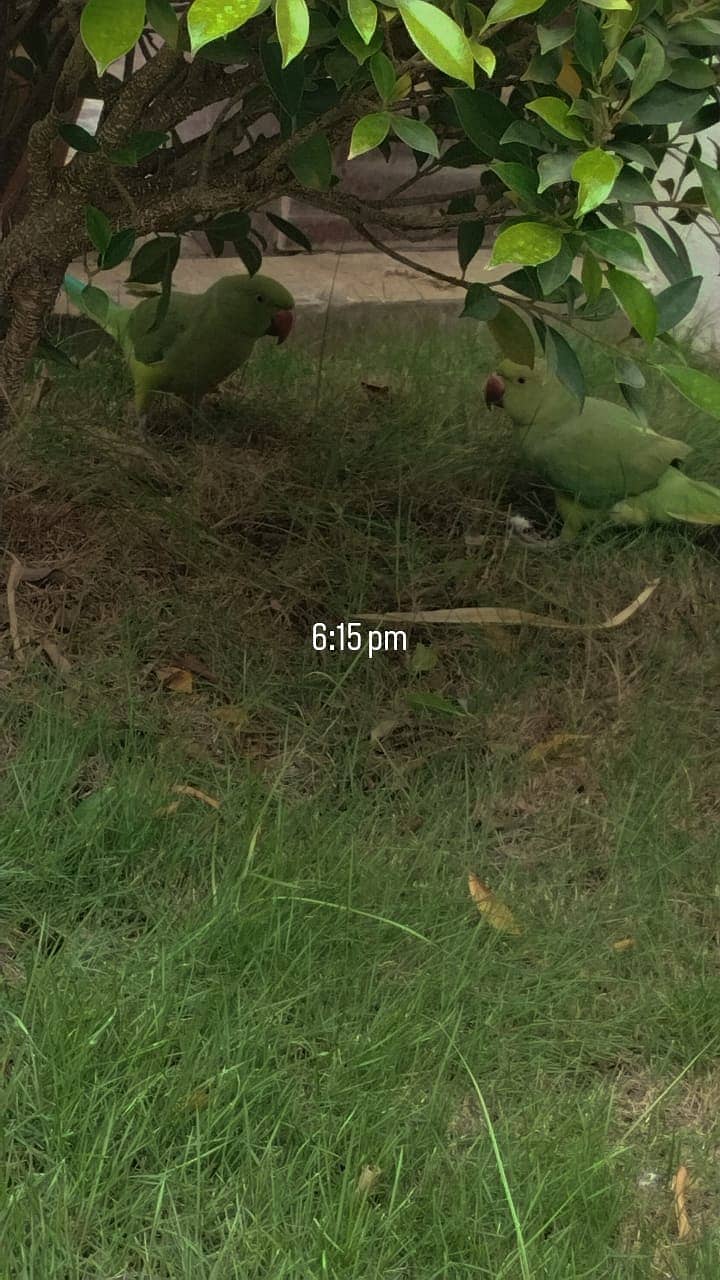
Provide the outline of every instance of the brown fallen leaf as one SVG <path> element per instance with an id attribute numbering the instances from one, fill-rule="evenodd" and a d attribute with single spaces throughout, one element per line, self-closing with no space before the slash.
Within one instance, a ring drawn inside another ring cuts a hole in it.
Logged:
<path id="1" fill-rule="evenodd" d="M 612 943 L 612 949 L 618 952 L 623 952 L 632 949 L 635 945 L 635 939 L 629 936 L 618 940 Z"/>
<path id="2" fill-rule="evenodd" d="M 672 1187 L 674 1198 L 674 1208 L 679 1240 L 686 1240 L 693 1234 L 686 1206 L 686 1194 L 689 1187 L 689 1173 L 686 1166 L 680 1165 L 675 1174 L 672 1181 Z"/>
<path id="3" fill-rule="evenodd" d="M 195 675 L 210 683 L 219 684 L 219 678 L 198 658 L 191 654 L 185 654 L 171 660 L 170 665 L 190 672 Z"/>
<path id="4" fill-rule="evenodd" d="M 549 755 L 572 743 L 588 739 L 589 735 L 564 732 L 558 732 L 539 742 L 526 753 L 526 760 L 531 763 L 541 762 Z"/>
<path id="5" fill-rule="evenodd" d="M 372 1164 L 368 1164 L 363 1166 L 357 1180 L 356 1187 L 356 1193 L 360 1195 L 368 1195 L 373 1191 L 382 1172 L 379 1166 Z"/>
<path id="6" fill-rule="evenodd" d="M 173 793 L 194 798 L 214 809 L 218 810 L 220 807 L 220 801 L 197 788 L 193 786 L 184 784 L 176 784 L 171 787 Z"/>
<path id="7" fill-rule="evenodd" d="M 371 728 L 370 735 L 370 741 L 375 744 L 380 742 L 391 734 L 398 727 L 404 722 L 402 716 L 389 716 L 380 720 Z"/>
<path id="8" fill-rule="evenodd" d="M 231 727 L 237 730 L 244 728 L 249 722 L 250 718 L 250 714 L 246 707 L 229 705 L 220 707 L 213 710 L 211 714 L 214 718 Z"/>
<path id="9" fill-rule="evenodd" d="M 385 398 L 389 397 L 389 386 L 386 384 L 381 384 L 369 381 L 361 380 L 361 387 L 370 397 Z"/>
<path id="10" fill-rule="evenodd" d="M 529 625 L 535 627 L 583 633 L 619 627 L 628 620 L 643 606 L 656 590 L 660 579 L 656 579 L 646 586 L 633 602 L 623 610 L 602 622 L 578 624 L 513 608 L 489 607 L 446 609 L 405 612 L 366 613 L 356 615 L 357 619 L 381 622 L 399 622 L 409 624 L 433 624 L 509 626 Z"/>
<path id="11" fill-rule="evenodd" d="M 157 668 L 157 674 L 161 681 L 162 687 L 169 691 L 182 694 L 192 694 L 194 687 L 194 681 L 192 673 L 188 669 L 176 667 Z"/>
<path id="12" fill-rule="evenodd" d="M 491 889 L 471 871 L 468 875 L 468 886 L 470 894 L 478 910 L 485 918 L 492 927 L 499 931 L 509 933 L 516 936 L 522 934 L 523 930 L 516 920 L 508 907 L 497 898 Z"/>
<path id="13" fill-rule="evenodd" d="M 165 806 L 163 806 L 154 811 L 154 816 L 158 817 L 165 816 L 170 816 L 179 810 L 181 802 L 177 800 Z"/>
<path id="14" fill-rule="evenodd" d="M 54 641 L 47 639 L 40 642 L 40 648 L 46 655 L 54 667 L 63 678 L 71 672 L 71 663 Z"/>
<path id="15" fill-rule="evenodd" d="M 556 85 L 574 99 L 578 97 L 582 91 L 583 86 L 580 78 L 573 65 L 573 59 L 570 51 L 567 47 L 562 49 L 562 67 L 556 78 Z"/>
<path id="16" fill-rule="evenodd" d="M 210 1095 L 207 1089 L 201 1087 L 196 1089 L 185 1099 L 183 1104 L 184 1108 L 194 1110 L 200 1110 L 205 1108 L 208 1104 Z"/>

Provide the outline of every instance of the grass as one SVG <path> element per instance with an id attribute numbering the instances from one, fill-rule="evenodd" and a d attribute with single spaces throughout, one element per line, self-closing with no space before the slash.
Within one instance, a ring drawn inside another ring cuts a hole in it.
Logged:
<path id="1" fill-rule="evenodd" d="M 368 323 L 333 317 L 318 395 L 318 332 L 310 320 L 287 350 L 264 348 L 205 423 L 172 422 L 147 456 L 132 452 L 124 422 L 127 390 L 122 369 L 109 355 L 60 376 L 32 421 L 9 444 L 6 546 L 25 562 L 63 561 L 60 574 L 16 593 L 26 664 L 4 657 L 0 829 L 3 1102 L 0 1274 L 10 1280 L 570 1280 L 715 1280 L 720 1243 L 718 782 L 717 539 L 678 528 L 598 534 L 562 551 L 534 552 L 505 539 L 506 509 L 541 501 L 513 466 L 502 417 L 485 415 L 480 388 L 492 359 L 472 326 L 396 310 Z M 362 610 L 498 603 L 595 621 L 623 607 L 655 576 L 662 582 L 649 604 L 618 632 L 417 630 L 408 655 L 314 654 L 312 622 L 336 622 Z M 720 482 L 715 426 L 663 390 L 649 392 L 663 428 L 693 441 L 695 474 Z M 475 912 L 467 892 L 468 869 L 489 883 L 525 927 L 519 937 L 497 932 Z M 156 673 L 189 653 L 213 672 L 188 694 L 169 692 Z M 691 1240 L 680 1243 L 669 1182 L 680 1163 L 689 1167 Z M 64 681 L 36 648 L 50 634 L 73 665 Z M 528 752 L 558 733 L 579 735 L 533 763 Z M 171 790 L 189 784 L 220 800 L 219 810 Z M 415 695 L 437 694 L 458 714 L 423 709 Z"/>

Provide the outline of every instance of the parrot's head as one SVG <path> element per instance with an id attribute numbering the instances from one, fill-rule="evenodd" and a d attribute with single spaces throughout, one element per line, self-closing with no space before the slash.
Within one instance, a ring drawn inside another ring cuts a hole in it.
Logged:
<path id="1" fill-rule="evenodd" d="M 500 364 L 497 371 L 488 378 L 485 387 L 485 400 L 488 407 L 503 407 L 517 425 L 528 425 L 532 423 L 543 401 L 544 387 L 546 379 L 546 369 L 543 361 L 537 360 L 533 368 L 504 359 Z"/>
<path id="2" fill-rule="evenodd" d="M 280 344 L 288 338 L 294 323 L 294 299 L 287 289 L 271 277 L 256 274 L 252 276 L 228 276 L 217 282 L 214 287 L 218 294 L 223 316 L 236 331 L 250 338 L 275 337 Z"/>

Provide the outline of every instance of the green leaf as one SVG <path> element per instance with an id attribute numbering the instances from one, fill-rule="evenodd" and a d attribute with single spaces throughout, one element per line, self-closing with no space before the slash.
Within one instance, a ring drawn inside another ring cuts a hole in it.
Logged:
<path id="1" fill-rule="evenodd" d="M 624 203 L 632 204 L 639 203 L 653 203 L 656 197 L 651 185 L 644 175 L 633 169 L 626 167 L 620 174 L 615 183 L 609 197 L 610 200 L 618 200 Z"/>
<path id="2" fill-rule="evenodd" d="M 614 151 L 622 156 L 626 159 L 639 165 L 643 168 L 657 169 L 657 164 L 653 157 L 647 149 L 637 143 L 613 140 L 613 144 Z"/>
<path id="3" fill-rule="evenodd" d="M 569 26 L 549 28 L 538 25 L 537 29 L 537 34 L 539 41 L 540 53 L 544 55 L 554 49 L 567 43 L 573 36 L 574 32 L 573 27 Z"/>
<path id="4" fill-rule="evenodd" d="M 438 712 L 456 717 L 468 715 L 459 703 L 450 701 L 441 695 L 434 692 L 418 692 L 406 692 L 405 697 L 407 705 L 413 710 Z"/>
<path id="5" fill-rule="evenodd" d="M 557 330 L 547 324 L 545 339 L 545 354 L 547 359 L 549 372 L 555 375 L 577 400 L 581 411 L 585 401 L 585 381 L 583 372 L 575 352 L 568 342 Z"/>
<path id="6" fill-rule="evenodd" d="M 99 144 L 96 139 L 84 128 L 75 124 L 61 123 L 58 127 L 58 133 L 67 144 L 79 153 L 92 154 L 100 149 Z"/>
<path id="7" fill-rule="evenodd" d="M 431 128 L 427 125 L 410 117 L 394 114 L 391 118 L 393 130 L 398 137 L 415 151 L 421 152 L 439 158 L 439 149 L 437 137 Z"/>
<path id="8" fill-rule="evenodd" d="M 251 220 L 247 214 L 239 212 L 219 215 L 205 230 L 210 247 L 215 257 L 223 257 L 226 242 L 231 242 L 234 246 L 240 243 L 245 243 L 252 232 Z"/>
<path id="9" fill-rule="evenodd" d="M 391 61 L 381 50 L 371 57 L 369 64 L 372 77 L 379 96 L 384 103 L 390 102 L 393 96 L 396 82 L 395 70 Z"/>
<path id="10" fill-rule="evenodd" d="M 695 168 L 702 185 L 703 192 L 708 206 L 716 220 L 720 221 L 720 173 L 716 167 L 714 168 L 699 159 L 694 159 Z"/>
<path id="11" fill-rule="evenodd" d="M 545 0 L 495 0 L 487 16 L 486 21 L 487 26 L 493 25 L 527 15 L 534 12 L 543 7 Z"/>
<path id="12" fill-rule="evenodd" d="M 620 268 L 632 270 L 645 269 L 646 265 L 641 246 L 634 235 L 625 230 L 612 228 L 601 228 L 596 230 L 585 230 L 584 235 L 587 244 L 596 256 Z"/>
<path id="13" fill-rule="evenodd" d="M 580 156 L 574 163 L 571 176 L 578 184 L 578 203 L 574 218 L 580 218 L 603 203 L 612 189 L 624 162 L 611 152 L 596 147 Z"/>
<path id="14" fill-rule="evenodd" d="M 101 270 L 109 270 L 119 265 L 130 255 L 135 244 L 136 236 L 134 229 L 128 228 L 113 234 L 108 243 L 101 253 L 99 259 L 99 266 Z"/>
<path id="15" fill-rule="evenodd" d="M 63 351 L 61 347 L 53 343 L 45 336 L 41 336 L 37 343 L 36 352 L 36 356 L 63 367 L 77 368 L 76 363 Z"/>
<path id="16" fill-rule="evenodd" d="M 198 52 L 201 56 L 201 60 L 228 66 L 242 62 L 255 55 L 255 51 L 241 31 L 237 30 L 224 37 L 213 40 L 203 46 Z M 279 45 L 272 46 L 277 50 L 279 66 L 281 58 Z"/>
<path id="17" fill-rule="evenodd" d="M 488 46 L 471 40 L 471 50 L 474 61 L 489 78 L 493 76 L 496 66 L 496 56 L 492 49 Z"/>
<path id="18" fill-rule="evenodd" d="M 450 96 L 454 105 L 461 127 L 482 156 L 493 159 L 502 154 L 503 158 L 523 160 L 525 156 L 521 148 L 508 148 L 503 154 L 499 151 L 501 139 L 511 124 L 517 123 L 508 107 L 495 95 L 484 90 L 471 90 L 464 88 L 450 89 Z"/>
<path id="19" fill-rule="evenodd" d="M 583 2 L 605 11 L 629 11 L 632 7 L 627 0 L 583 0 Z"/>
<path id="20" fill-rule="evenodd" d="M 584 4 L 577 5 L 574 44 L 575 57 L 580 66 L 594 76 L 601 66 L 604 58 L 604 47 L 599 23 L 594 13 Z"/>
<path id="21" fill-rule="evenodd" d="M 659 365 L 659 369 L 671 383 L 684 397 L 701 410 L 720 420 L 720 382 L 709 375 L 683 365 Z"/>
<path id="22" fill-rule="evenodd" d="M 95 248 L 101 252 L 107 248 L 112 237 L 112 229 L 110 221 L 105 214 L 94 206 L 88 204 L 85 211 L 87 232 Z"/>
<path id="23" fill-rule="evenodd" d="M 571 179 L 573 166 L 578 156 L 578 152 L 554 152 L 543 155 L 539 158 L 537 167 L 539 180 L 538 187 L 538 193 L 542 193 L 551 186 Z"/>
<path id="24" fill-rule="evenodd" d="M 697 301 L 702 282 L 702 276 L 696 276 L 671 285 L 656 295 L 655 302 L 657 313 L 657 333 L 662 334 L 674 328 L 688 316 Z"/>
<path id="25" fill-rule="evenodd" d="M 460 223 L 457 229 L 457 248 L 459 265 L 463 274 L 476 254 L 482 246 L 484 237 L 485 225 L 484 221 L 478 218 Z M 487 316 L 480 316 L 475 318 L 487 319 Z M 467 302 L 466 311 L 462 313 L 467 314 Z"/>
<path id="26" fill-rule="evenodd" d="M 105 325 L 110 306 L 110 299 L 105 291 L 88 283 L 82 291 L 83 310 L 101 327 Z"/>
<path id="27" fill-rule="evenodd" d="M 689 262 L 685 264 L 682 259 L 671 247 L 658 232 L 651 227 L 641 224 L 638 228 L 646 242 L 654 260 L 670 283 L 678 283 L 686 279 L 691 270 Z"/>
<path id="28" fill-rule="evenodd" d="M 180 238 L 176 236 L 159 236 L 149 241 L 139 249 L 132 261 L 128 282 L 150 284 L 163 283 L 172 272 L 178 260 L 180 249 Z"/>
<path id="29" fill-rule="evenodd" d="M 259 0 L 222 0 L 222 4 L 215 0 L 194 0 L 188 12 L 188 29 L 192 51 L 196 52 L 211 42 L 224 37 L 233 32 L 255 14 L 260 6 Z"/>
<path id="30" fill-rule="evenodd" d="M 686 88 L 695 89 L 707 88 L 715 85 L 716 79 L 714 70 L 699 58 L 683 57 L 671 61 L 668 78 L 672 83 L 681 85 Z"/>
<path id="31" fill-rule="evenodd" d="M 536 266 L 555 257 L 561 249 L 562 235 L 558 229 L 541 223 L 531 222 L 520 222 L 506 228 L 499 233 L 494 243 L 489 266 L 501 265 L 505 263 L 516 263 L 526 266 Z"/>
<path id="32" fill-rule="evenodd" d="M 626 102 L 626 107 L 640 99 L 652 90 L 663 75 L 667 59 L 663 45 L 651 33 L 646 33 L 644 40 L 644 51 L 636 72 L 633 78 L 631 90 Z"/>
<path id="33" fill-rule="evenodd" d="M 81 14 L 80 31 L 83 42 L 97 64 L 98 73 L 103 74 L 109 65 L 134 48 L 143 30 L 145 22 L 145 0 L 88 0 Z"/>
<path id="34" fill-rule="evenodd" d="M 146 0 L 147 19 L 150 24 L 169 46 L 173 49 L 177 48 L 179 31 L 179 19 L 168 0 Z"/>
<path id="35" fill-rule="evenodd" d="M 707 97 L 707 91 L 693 93 L 665 82 L 659 84 L 641 99 L 633 104 L 632 111 L 634 117 L 642 124 L 660 124 L 679 123 L 692 117 L 703 105 Z"/>
<path id="36" fill-rule="evenodd" d="M 549 145 L 546 138 L 538 127 L 524 120 L 516 120 L 504 131 L 499 140 L 501 145 L 517 142 L 540 151 L 547 151 Z"/>
<path id="37" fill-rule="evenodd" d="M 282 67 L 282 53 L 278 44 L 267 40 L 260 43 L 260 56 L 266 79 L 273 95 L 290 118 L 297 114 L 303 97 L 305 78 L 304 58 L 297 58 L 284 69 Z"/>
<path id="38" fill-rule="evenodd" d="M 650 344 L 656 336 L 658 319 L 655 302 L 651 293 L 642 283 L 633 276 L 615 267 L 609 267 L 607 274 L 607 279 L 611 289 L 637 333 Z"/>
<path id="39" fill-rule="evenodd" d="M 634 386 L 622 383 L 620 385 L 621 394 L 627 405 L 637 418 L 642 425 L 648 426 L 648 418 L 644 402 L 644 398 L 640 395 Z"/>
<path id="40" fill-rule="evenodd" d="M 533 170 L 526 166 L 512 162 L 495 161 L 489 168 L 500 178 L 507 188 L 518 194 L 532 204 L 537 202 L 537 175 Z"/>
<path id="41" fill-rule="evenodd" d="M 521 364 L 534 367 L 536 350 L 534 337 L 523 318 L 512 307 L 500 302 L 497 314 L 488 321 L 488 329 L 503 354 Z"/>
<path id="42" fill-rule="evenodd" d="M 368 114 L 361 118 L 355 125 L 352 133 L 348 158 L 352 159 L 374 149 L 382 143 L 388 135 L 391 124 L 391 116 L 386 112 Z"/>
<path id="43" fill-rule="evenodd" d="M 367 44 L 362 40 L 352 23 L 348 19 L 342 18 L 336 29 L 336 34 L 342 45 L 352 56 L 359 66 L 363 65 L 380 50 L 383 42 L 382 30 L 377 29 Z"/>
<path id="44" fill-rule="evenodd" d="M 710 46 L 720 44 L 720 22 L 709 19 L 696 19 L 679 23 L 672 28 L 673 37 L 682 44 L 690 46 Z"/>
<path id="45" fill-rule="evenodd" d="M 474 62 L 468 38 L 459 26 L 440 9 L 424 0 L 398 0 L 397 6 L 410 37 L 417 48 L 429 62 L 450 77 L 460 80 L 472 87 L 474 83 Z"/>
<path id="46" fill-rule="evenodd" d="M 236 252 L 245 266 L 250 276 L 255 275 L 260 269 L 262 265 L 262 255 L 260 251 L 253 241 L 246 239 L 233 242 Z"/>
<path id="47" fill-rule="evenodd" d="M 115 164 L 123 166 L 134 166 L 142 159 L 170 141 L 168 133 L 157 131 L 142 131 L 131 136 L 125 145 L 110 152 L 107 157 Z"/>
<path id="48" fill-rule="evenodd" d="M 369 43 L 377 28 L 377 9 L 372 0 L 348 0 L 348 13 L 351 21 L 365 44 Z"/>
<path id="49" fill-rule="evenodd" d="M 300 183 L 310 189 L 324 191 L 330 188 L 332 176 L 332 154 L 329 142 L 325 134 L 317 134 L 303 142 L 288 157 L 288 166 Z"/>
<path id="50" fill-rule="evenodd" d="M 479 321 L 491 321 L 497 316 L 501 305 L 496 295 L 488 286 L 479 283 L 470 285 L 466 293 L 465 304 L 460 318 L 472 318 Z"/>
<path id="51" fill-rule="evenodd" d="M 614 372 L 614 379 L 618 383 L 630 386 L 636 389 L 641 390 L 645 385 L 645 377 L 638 365 L 632 361 L 624 357 L 617 357 L 615 361 Z"/>
<path id="52" fill-rule="evenodd" d="M 282 67 L 285 68 L 304 48 L 308 39 L 310 27 L 309 11 L 306 0 L 276 0 L 275 11 L 276 28 L 283 56 Z"/>
<path id="53" fill-rule="evenodd" d="M 312 243 L 302 230 L 293 223 L 270 211 L 266 211 L 266 217 L 285 237 L 297 244 L 308 253 L 312 253 Z"/>
<path id="54" fill-rule="evenodd" d="M 536 98 L 527 104 L 527 110 L 532 111 L 563 136 L 578 140 L 584 140 L 585 135 L 581 125 L 575 118 L 569 116 L 569 105 L 559 98 L 551 96 Z"/>
<path id="55" fill-rule="evenodd" d="M 597 258 L 588 250 L 584 255 L 581 276 L 582 287 L 589 303 L 594 303 L 600 295 L 603 284 L 603 274 Z"/>
<path id="56" fill-rule="evenodd" d="M 568 278 L 572 272 L 574 261 L 574 254 L 567 242 L 563 241 L 559 252 L 556 257 L 538 266 L 537 271 L 538 279 L 544 296 L 547 297 L 554 293 Z"/>

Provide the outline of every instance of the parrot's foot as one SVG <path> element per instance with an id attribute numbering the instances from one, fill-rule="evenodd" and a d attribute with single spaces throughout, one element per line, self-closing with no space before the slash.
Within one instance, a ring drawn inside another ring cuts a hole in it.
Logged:
<path id="1" fill-rule="evenodd" d="M 567 536 L 563 537 L 562 533 L 556 537 L 546 538 L 534 531 L 534 527 L 531 521 L 522 516 L 514 515 L 509 518 L 509 528 L 512 536 L 525 544 L 537 549 L 551 548 L 567 542 Z"/>

